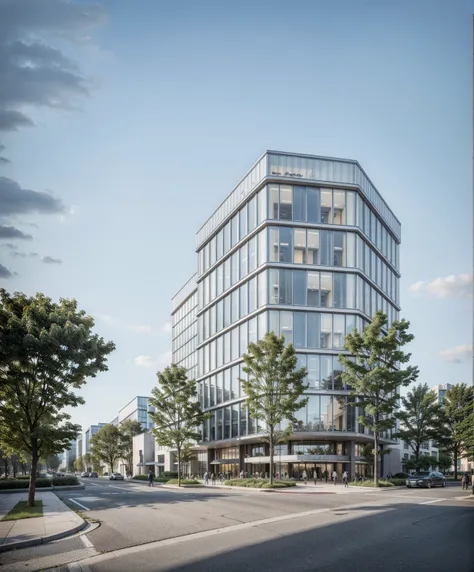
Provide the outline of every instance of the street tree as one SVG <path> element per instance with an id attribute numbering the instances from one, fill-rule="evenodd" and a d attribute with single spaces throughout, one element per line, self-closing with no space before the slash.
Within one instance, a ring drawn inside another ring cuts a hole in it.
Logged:
<path id="1" fill-rule="evenodd" d="M 197 459 L 197 453 L 192 447 L 192 442 L 185 442 L 181 451 L 181 460 L 182 466 L 186 466 L 186 470 L 189 474 L 189 466 L 191 462 Z"/>
<path id="2" fill-rule="evenodd" d="M 86 452 L 88 453 L 83 454 L 82 458 L 83 462 L 83 471 L 90 471 L 90 470 L 92 467 L 92 456 L 90 452 Z"/>
<path id="3" fill-rule="evenodd" d="M 82 458 L 80 457 L 74 461 L 74 470 L 77 472 L 81 472 L 81 474 L 84 470 L 84 463 Z"/>
<path id="4" fill-rule="evenodd" d="M 96 433 L 90 438 L 91 462 L 94 463 L 94 459 L 97 459 L 106 464 L 109 468 L 110 473 L 115 472 L 115 467 L 119 459 L 123 457 L 123 449 L 122 436 L 119 427 L 111 424 L 106 424 Z"/>
<path id="5" fill-rule="evenodd" d="M 294 414 L 307 404 L 308 398 L 303 395 L 308 386 L 304 382 L 307 373 L 305 368 L 297 369 L 297 357 L 292 343 L 286 345 L 284 336 L 277 337 L 274 332 L 266 333 L 264 338 L 254 343 L 249 344 L 247 352 L 243 355 L 244 365 L 243 371 L 247 375 L 247 379 L 240 379 L 246 398 L 245 403 L 251 417 L 262 423 L 263 439 L 269 444 L 270 470 L 270 484 L 273 485 L 274 451 L 277 444 L 286 440 L 291 430 L 291 423 L 298 423 Z M 284 429 L 281 425 L 288 421 L 288 426 Z"/>
<path id="6" fill-rule="evenodd" d="M 380 309 L 360 334 L 356 329 L 345 337 L 345 348 L 351 355 L 340 355 L 339 360 L 344 368 L 343 380 L 348 385 L 356 401 L 348 403 L 361 409 L 363 414 L 358 417 L 358 421 L 372 431 L 374 436 L 374 485 L 379 486 L 379 470 L 378 463 L 380 455 L 379 446 L 382 433 L 396 426 L 395 414 L 399 406 L 399 388 L 409 385 L 417 379 L 419 371 L 416 366 L 403 366 L 409 362 L 411 355 L 400 349 L 414 339 L 414 335 L 408 333 L 409 324 L 406 320 L 394 321 L 389 329 L 387 317 Z"/>
<path id="7" fill-rule="evenodd" d="M 441 444 L 444 451 L 453 458 L 454 472 L 454 477 L 457 481 L 457 461 L 464 456 L 470 457 L 474 450 L 474 416 L 473 412 L 474 404 L 474 387 L 463 384 L 458 384 L 453 386 L 446 393 L 443 403 L 444 423 L 444 436 Z"/>
<path id="8" fill-rule="evenodd" d="M 435 467 L 439 464 L 437 456 L 427 455 L 422 455 L 417 459 L 410 459 L 405 462 L 405 466 L 407 470 L 426 471 L 433 467 Z"/>
<path id="9" fill-rule="evenodd" d="M 438 456 L 438 465 L 440 470 L 444 473 L 449 470 L 453 463 L 453 460 L 451 456 L 443 450 L 440 450 Z"/>
<path id="10" fill-rule="evenodd" d="M 59 468 L 60 462 L 59 458 L 57 455 L 53 454 L 48 454 L 43 459 L 46 466 L 49 470 L 55 471 Z"/>
<path id="11" fill-rule="evenodd" d="M 0 402 L 0 417 L 2 421 L 2 430 L 0 434 L 0 446 L 11 453 L 29 455 L 31 462 L 31 474 L 28 496 L 28 506 L 34 505 L 38 459 L 45 454 L 54 454 L 64 450 L 77 435 L 81 427 L 70 422 L 70 415 L 65 412 L 65 407 L 75 407 L 85 402 L 76 392 L 87 382 L 88 378 L 96 376 L 98 372 L 107 370 L 107 356 L 115 346 L 92 332 L 94 319 L 78 308 L 76 300 L 60 299 L 58 304 L 39 292 L 31 298 L 19 292 L 12 295 L 0 289 L 0 384 L 2 395 Z"/>
<path id="12" fill-rule="evenodd" d="M 401 398 L 403 408 L 396 414 L 401 423 L 400 428 L 395 436 L 401 439 L 408 444 L 412 451 L 414 456 L 413 468 L 423 467 L 420 463 L 420 457 L 424 466 L 426 466 L 426 457 L 420 454 L 423 443 L 433 441 L 437 446 L 443 437 L 442 410 L 437 400 L 436 394 L 431 390 L 427 384 L 419 384 L 412 389 L 407 395 Z"/>
<path id="13" fill-rule="evenodd" d="M 144 429 L 139 421 L 129 419 L 122 422 L 119 426 L 121 437 L 120 436 L 121 441 L 123 456 L 126 466 L 126 471 L 128 476 L 133 475 L 133 437 L 139 434 L 143 433 Z"/>
<path id="14" fill-rule="evenodd" d="M 149 400 L 150 404 L 155 407 L 155 412 L 149 414 L 155 425 L 152 431 L 159 445 L 176 449 L 178 469 L 178 487 L 181 483 L 181 473 L 182 451 L 186 443 L 201 440 L 200 426 L 208 416 L 203 413 L 197 397 L 196 380 L 188 379 L 185 368 L 173 364 L 157 374 L 159 384 L 152 389 L 152 396 Z"/>

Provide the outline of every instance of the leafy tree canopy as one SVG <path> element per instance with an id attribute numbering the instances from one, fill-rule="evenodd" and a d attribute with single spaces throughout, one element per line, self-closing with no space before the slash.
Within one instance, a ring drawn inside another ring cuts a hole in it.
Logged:
<path id="1" fill-rule="evenodd" d="M 74 392 L 85 384 L 88 378 L 96 376 L 98 372 L 107 370 L 107 356 L 115 346 L 92 332 L 94 319 L 78 308 L 76 300 L 60 299 L 58 304 L 39 292 L 32 298 L 20 293 L 10 294 L 0 288 L 0 384 L 2 396 L 0 403 L 0 418 L 2 422 L 2 431 L 0 435 L 0 446 L 10 452 L 30 455 L 32 467 L 28 502 L 30 506 L 34 504 L 36 469 L 40 455 L 57 453 L 66 448 L 71 440 L 75 438 L 81 427 L 70 422 L 70 416 L 64 412 L 64 408 L 77 406 L 85 401 Z"/>

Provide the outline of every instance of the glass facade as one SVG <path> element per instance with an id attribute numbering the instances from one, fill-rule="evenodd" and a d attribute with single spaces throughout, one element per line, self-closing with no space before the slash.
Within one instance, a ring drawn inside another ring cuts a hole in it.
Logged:
<path id="1" fill-rule="evenodd" d="M 284 335 L 296 348 L 300 365 L 307 368 L 309 403 L 298 414 L 291 441 L 303 437 L 332 448 L 336 434 L 345 434 L 344 455 L 338 453 L 340 464 L 351 453 L 349 443 L 362 435 L 369 436 L 368 431 L 357 423 L 356 407 L 349 405 L 349 392 L 342 382 L 342 368 L 337 357 L 343 350 L 345 335 L 356 328 L 360 331 L 380 308 L 388 315 L 389 325 L 399 316 L 399 260 L 400 224 L 357 163 L 337 160 L 268 152 L 247 175 L 238 201 L 234 191 L 198 233 L 197 266 L 194 289 L 187 284 L 180 299 L 174 301 L 173 324 L 173 362 L 184 365 L 198 381 L 198 398 L 210 417 L 202 428 L 202 441 L 218 464 L 218 451 L 224 447 L 244 446 L 247 441 L 257 441 L 261 425 L 247 414 L 239 381 L 243 376 L 242 357 L 250 343 L 260 339 L 269 331 Z M 247 462 L 241 449 L 238 454 L 242 470 Z"/>

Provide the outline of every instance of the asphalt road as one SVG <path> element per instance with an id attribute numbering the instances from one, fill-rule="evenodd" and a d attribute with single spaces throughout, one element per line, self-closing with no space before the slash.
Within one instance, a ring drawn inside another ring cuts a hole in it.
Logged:
<path id="1" fill-rule="evenodd" d="M 105 480 L 84 480 L 87 489 L 80 491 L 64 491 L 59 495 L 102 523 L 100 527 L 81 537 L 84 545 L 76 538 L 0 556 L 0 571 L 45 570 L 55 565 L 77 562 L 88 572 L 162 571 L 289 572 L 294 570 L 334 572 L 411 571 L 474 572 L 474 501 L 465 500 L 459 485 L 429 490 L 407 489 L 373 492 L 336 487 L 337 494 L 289 494 L 213 489 L 167 489 L 157 486 L 151 489 L 141 482 L 112 482 Z M 80 571 L 78 564 L 71 564 L 55 571 Z"/>

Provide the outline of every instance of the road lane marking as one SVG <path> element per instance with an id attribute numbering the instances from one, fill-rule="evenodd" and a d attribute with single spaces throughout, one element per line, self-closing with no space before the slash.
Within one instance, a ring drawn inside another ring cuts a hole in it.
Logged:
<path id="1" fill-rule="evenodd" d="M 432 504 L 440 502 L 447 500 L 448 499 L 442 498 L 438 499 L 434 499 L 427 501 L 419 503 L 417 504 L 421 505 L 425 505 Z"/>
<path id="2" fill-rule="evenodd" d="M 87 537 L 84 533 L 83 535 L 80 535 L 80 538 L 86 548 L 90 548 L 95 549 L 94 545 L 92 543 Z"/>
<path id="3" fill-rule="evenodd" d="M 85 510 L 90 510 L 90 509 L 80 503 L 72 498 L 69 498 L 70 502 L 71 501 L 80 507 Z"/>

